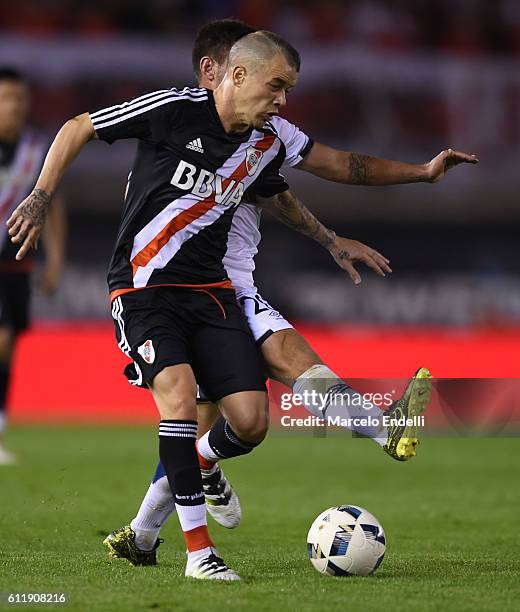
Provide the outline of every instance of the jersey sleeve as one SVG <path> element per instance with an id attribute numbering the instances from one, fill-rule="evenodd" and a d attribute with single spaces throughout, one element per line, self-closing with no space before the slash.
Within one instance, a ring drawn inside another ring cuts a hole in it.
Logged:
<path id="1" fill-rule="evenodd" d="M 166 133 L 180 123 L 179 117 L 180 113 L 179 100 L 185 99 L 180 92 L 174 89 L 151 92 L 127 102 L 89 113 L 90 118 L 99 138 L 111 144 L 116 140 L 134 138 L 156 142 L 160 142 L 165 137 Z"/>
<path id="2" fill-rule="evenodd" d="M 311 149 L 314 143 L 313 139 L 306 134 L 293 124 L 280 117 L 273 117 L 271 121 L 277 133 L 285 148 L 286 156 L 283 165 L 291 168 L 301 162 Z"/>
<path id="3" fill-rule="evenodd" d="M 269 198 L 288 190 L 289 186 L 281 173 L 272 171 L 270 171 L 261 175 L 247 191 L 244 197 L 245 200 L 255 202 L 257 196 L 265 198 Z"/>

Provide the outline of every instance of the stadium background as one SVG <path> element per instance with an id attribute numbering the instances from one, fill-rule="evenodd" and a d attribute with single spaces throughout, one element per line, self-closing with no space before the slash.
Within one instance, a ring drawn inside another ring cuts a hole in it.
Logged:
<path id="1" fill-rule="evenodd" d="M 331 366 L 345 376 L 407 376 L 419 362 L 429 365 L 436 376 L 516 376 L 520 370 L 514 357 L 520 340 L 520 260 L 518 256 L 518 168 L 520 153 L 520 7 L 515 0 L 423 0 L 362 0 L 310 2 L 255 0 L 118 1 L 98 2 L 26 0 L 0 7 L 0 57 L 27 72 L 33 88 L 32 124 L 51 137 L 67 118 L 158 88 L 194 83 L 190 62 L 191 42 L 198 27 L 208 19 L 232 15 L 286 36 L 302 51 L 302 76 L 283 113 L 316 139 L 348 150 L 423 163 L 448 146 L 480 155 L 480 165 L 456 168 L 441 184 L 375 188 L 349 187 L 330 184 L 295 170 L 286 172 L 292 188 L 321 220 L 341 234 L 364 241 L 390 257 L 394 274 L 383 280 L 362 268 L 363 284 L 355 288 L 324 250 L 265 216 L 256 279 L 261 293 L 304 332 Z M 33 307 L 36 325 L 19 343 L 9 405 L 13 421 L 155 421 L 148 395 L 130 389 L 120 374 L 124 360 L 113 341 L 104 276 L 122 204 L 122 195 L 135 144 L 130 141 L 112 145 L 92 144 L 82 153 L 62 185 L 69 213 L 68 259 L 62 285 L 54 299 L 35 294 Z"/>

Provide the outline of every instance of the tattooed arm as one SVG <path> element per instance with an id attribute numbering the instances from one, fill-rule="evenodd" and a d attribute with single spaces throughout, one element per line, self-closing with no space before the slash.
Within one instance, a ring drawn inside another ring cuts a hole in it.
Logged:
<path id="1" fill-rule="evenodd" d="M 284 191 L 271 198 L 256 198 L 257 204 L 268 211 L 280 221 L 292 229 L 309 237 L 317 242 L 322 246 L 327 249 L 332 246 L 336 238 L 335 232 L 325 227 L 301 201 L 289 191 Z"/>
<path id="2" fill-rule="evenodd" d="M 356 153 L 337 150 L 319 143 L 315 143 L 309 152 L 297 167 L 325 179 L 337 182 L 356 185 L 386 185 L 419 182 L 438 182 L 449 169 L 462 163 L 475 163 L 479 162 L 476 156 L 448 149 L 442 152 L 429 162 L 424 164 L 413 164 L 397 161 L 393 161 Z"/>
<path id="3" fill-rule="evenodd" d="M 271 198 L 256 198 L 257 204 L 268 211 L 279 220 L 292 229 L 309 237 L 328 250 L 340 268 L 347 272 L 355 284 L 360 284 L 361 278 L 353 264 L 357 262 L 363 262 L 381 276 L 385 276 L 385 272 L 391 272 L 388 259 L 375 250 L 360 242 L 337 236 L 334 231 L 325 227 L 302 202 L 289 191 L 285 191 Z"/>
<path id="4" fill-rule="evenodd" d="M 57 135 L 48 152 L 39 178 L 33 191 L 15 210 L 7 222 L 8 232 L 13 243 L 22 243 L 15 259 L 21 260 L 27 253 L 31 247 L 36 247 L 45 223 L 47 212 L 53 195 L 65 171 L 88 141 L 97 138 L 89 116 L 86 113 L 66 122 Z"/>

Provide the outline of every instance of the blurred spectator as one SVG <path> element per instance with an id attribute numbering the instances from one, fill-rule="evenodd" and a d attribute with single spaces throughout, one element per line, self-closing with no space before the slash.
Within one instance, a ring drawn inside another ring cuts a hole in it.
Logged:
<path id="1" fill-rule="evenodd" d="M 389 0 L 266 0 L 222 0 L 217 3 L 210 0 L 108 0 L 22 0 L 18 2 L 3 3 L 0 7 L 0 29 L 8 32 L 35 36 L 82 35 L 90 37 L 130 34 L 170 37 L 190 35 L 206 20 L 228 16 L 238 17 L 260 28 L 281 30 L 290 38 L 300 43 L 304 41 L 334 44 L 340 41 L 350 40 L 362 46 L 401 52 L 413 49 L 436 49 L 457 55 L 506 54 L 520 51 L 520 3 L 516 0 Z"/>
<path id="2" fill-rule="evenodd" d="M 350 39 L 375 49 L 390 49 L 396 51 L 404 51 L 409 49 L 415 42 L 416 25 L 412 15 L 402 7 L 402 3 L 389 3 L 382 0 L 367 0 L 367 1 L 353 3 L 349 21 Z"/>

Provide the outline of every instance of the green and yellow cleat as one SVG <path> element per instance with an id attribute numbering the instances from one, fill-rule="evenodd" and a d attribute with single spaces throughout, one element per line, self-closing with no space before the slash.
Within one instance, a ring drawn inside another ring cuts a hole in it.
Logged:
<path id="1" fill-rule="evenodd" d="M 139 549 L 135 542 L 135 533 L 129 524 L 125 526 L 110 533 L 103 541 L 111 557 L 127 559 L 133 566 L 152 566 L 157 565 L 156 550 L 163 541 L 162 539 L 157 539 L 153 548 L 150 552 Z"/>
<path id="2" fill-rule="evenodd" d="M 416 454 L 416 450 L 419 443 L 418 434 L 418 424 L 416 419 L 429 405 L 431 398 L 431 375 L 428 369 L 420 368 L 415 374 L 408 385 L 402 397 L 394 403 L 386 414 L 397 421 L 402 420 L 413 419 L 413 423 L 408 425 L 396 423 L 388 426 L 388 442 L 383 448 L 387 454 L 399 461 L 406 461 L 412 459 Z"/>

